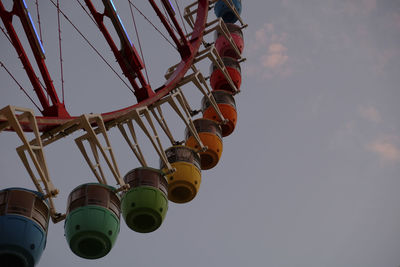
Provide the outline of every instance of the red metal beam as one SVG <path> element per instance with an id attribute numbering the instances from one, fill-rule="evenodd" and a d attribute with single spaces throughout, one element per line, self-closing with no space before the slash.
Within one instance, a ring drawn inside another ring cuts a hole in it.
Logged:
<path id="1" fill-rule="evenodd" d="M 184 32 L 183 31 L 176 18 L 176 14 L 170 1 L 171 0 L 161 0 L 161 1 L 165 7 L 169 16 L 173 23 L 175 27 L 175 28 L 180 36 L 180 38 L 182 45 L 188 45 L 188 41 Z"/>
<path id="2" fill-rule="evenodd" d="M 178 38 L 175 34 L 173 29 L 169 23 L 166 18 L 158 7 L 154 0 L 149 0 L 150 3 L 155 11 L 157 15 L 160 19 L 162 23 L 177 46 L 177 48 L 182 58 L 187 58 L 191 54 L 189 42 L 187 40 L 185 35 L 176 19 L 170 3 L 164 0 L 162 0 L 163 3 L 166 8 L 167 12 L 180 36 L 180 38 Z"/>
<path id="3" fill-rule="evenodd" d="M 23 0 L 15 0 L 14 2 L 13 9 L 8 13 L 0 1 L 0 15 L 14 47 L 23 65 L 25 70 L 43 109 L 41 112 L 44 116 L 65 117 L 69 117 L 69 115 L 65 108 L 64 104 L 60 102 L 45 63 L 45 58 L 43 49 L 39 41 L 25 4 Z M 36 61 L 45 84 L 47 93 L 51 100 L 53 105 L 50 104 L 45 93 L 23 47 L 12 23 L 12 19 L 14 15 L 19 17 Z"/>
<path id="4" fill-rule="evenodd" d="M 91 0 L 85 0 L 86 5 L 87 5 L 101 32 L 105 38 L 122 70 L 124 75 L 126 76 L 134 89 L 134 92 L 138 102 L 153 96 L 155 94 L 146 80 L 141 70 L 145 67 L 135 48 L 131 43 L 123 26 L 117 15 L 111 0 L 103 0 L 105 10 L 103 14 L 97 11 Z M 103 21 L 104 16 L 110 18 L 119 37 L 121 45 L 121 49 L 118 48 L 107 29 Z M 139 81 L 140 85 L 136 82 L 136 78 Z"/>

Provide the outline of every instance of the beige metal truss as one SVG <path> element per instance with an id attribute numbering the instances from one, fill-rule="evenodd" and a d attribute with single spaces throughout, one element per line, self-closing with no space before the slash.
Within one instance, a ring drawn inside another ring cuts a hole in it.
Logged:
<path id="1" fill-rule="evenodd" d="M 192 69 L 194 73 L 188 75 L 181 80 L 177 85 L 176 91 L 179 91 L 182 101 L 182 106 L 188 110 L 190 114 L 195 113 L 191 109 L 189 104 L 181 89 L 181 87 L 189 83 L 189 82 L 193 83 L 202 94 L 207 97 L 212 106 L 216 112 L 222 124 L 229 122 L 224 117 L 217 104 L 212 94 L 210 89 L 207 84 L 206 80 L 200 71 L 192 64 Z M 169 69 L 166 75 L 166 79 L 173 73 L 175 65 Z"/>
<path id="2" fill-rule="evenodd" d="M 156 103 L 156 104 L 149 108 L 153 116 L 157 121 L 160 126 L 170 141 L 172 145 L 176 144 L 177 143 L 172 134 L 169 128 L 162 111 L 161 106 Z"/>
<path id="3" fill-rule="evenodd" d="M 197 9 L 198 1 L 196 1 L 191 4 L 185 7 L 184 11 L 184 15 L 183 15 L 188 25 L 193 29 L 194 27 L 195 22 L 195 18 L 193 16 L 197 13 Z M 211 3 L 209 3 L 209 11 L 211 7 Z"/>
<path id="4" fill-rule="evenodd" d="M 245 61 L 246 59 L 241 57 L 242 56 L 239 49 L 233 39 L 225 23 L 222 19 L 223 18 L 218 18 L 208 23 L 207 22 L 204 31 L 204 35 L 207 35 L 211 33 L 218 32 L 224 36 L 234 50 L 239 59 L 238 61 L 241 62 Z M 204 47 L 208 47 L 210 44 L 206 45 L 206 42 L 203 41 L 203 43 Z M 192 36 L 192 33 L 189 33 L 188 36 Z"/>
<path id="5" fill-rule="evenodd" d="M 222 19 L 223 18 L 219 18 L 215 20 L 210 22 L 211 23 L 207 23 L 205 32 L 204 33 L 205 35 L 216 31 L 222 34 L 230 44 L 233 49 L 238 57 L 241 58 L 241 54 L 239 49 L 235 43 L 225 23 Z"/>
<path id="6" fill-rule="evenodd" d="M 50 177 L 43 149 L 44 147 L 39 131 L 36 119 L 33 110 L 11 106 L 7 106 L 0 110 L 0 118 L 7 120 L 0 124 L 0 132 L 8 128 L 12 128 L 24 144 L 16 148 L 18 154 L 30 176 L 32 181 L 39 192 L 43 194 L 45 199 L 48 199 L 50 208 L 50 212 L 53 222 L 59 222 L 65 218 L 65 214 L 58 213 L 55 208 L 53 198 L 56 197 L 59 191 L 53 184 Z M 27 121 L 31 128 L 35 137 L 32 141 L 29 142 L 21 124 L 22 120 Z M 37 176 L 33 170 L 34 168 L 37 172 Z M 27 155 L 28 155 L 31 162 L 28 159 Z"/>
<path id="7" fill-rule="evenodd" d="M 195 65 L 197 63 L 207 58 L 219 69 L 227 80 L 229 84 L 233 90 L 233 93 L 236 94 L 240 92 L 240 91 L 235 85 L 233 81 L 230 76 L 228 71 L 224 64 L 222 59 L 219 55 L 214 45 L 215 44 L 213 44 L 203 50 L 198 52 L 194 60 L 191 68 L 194 72 L 198 71 Z M 165 76 L 168 79 L 179 64 L 176 64 L 169 68 Z"/>
<path id="8" fill-rule="evenodd" d="M 105 125 L 101 115 L 97 114 L 83 114 L 78 119 L 80 128 L 86 131 L 85 134 L 75 139 L 76 144 L 81 152 L 98 181 L 103 184 L 108 184 L 100 161 L 100 155 L 102 156 L 116 181 L 120 186 L 119 190 L 124 190 L 130 188 L 121 178 L 117 163 L 110 143 Z M 85 148 L 83 141 L 87 141 L 90 146 L 94 160 L 94 162 L 91 160 Z M 105 145 L 102 144 L 98 135 L 103 137 Z"/>
<path id="9" fill-rule="evenodd" d="M 210 59 L 210 60 L 222 73 L 226 79 L 233 90 L 234 91 L 233 93 L 235 94 L 240 92 L 240 91 L 235 85 L 233 81 L 230 76 L 228 71 L 224 64 L 222 59 L 219 55 L 214 45 L 214 44 L 199 52 L 198 53 L 195 59 L 193 64 L 194 64 L 201 61 L 206 58 Z"/>
<path id="10" fill-rule="evenodd" d="M 166 155 L 157 131 L 151 117 L 150 110 L 146 107 L 141 107 L 131 111 L 117 119 L 115 123 L 119 126 L 120 131 L 122 125 L 128 123 L 128 128 L 133 119 L 150 141 L 160 158 L 168 169 L 168 173 L 174 172 L 175 170 L 170 164 Z M 131 130 L 132 139 L 133 137 L 135 144 L 133 144 L 129 141 L 131 148 L 134 147 L 133 151 L 136 156 L 143 166 L 147 166 L 146 162 L 141 152 L 135 153 L 136 148 L 140 149 L 137 143 L 136 134 Z M 142 118 L 143 117 L 148 122 L 146 123 L 150 126 L 150 130 Z M 133 128 L 133 124 L 131 124 L 132 130 Z M 128 141 L 130 139 L 124 138 Z M 124 135 L 122 131 L 120 132 Z"/>
<path id="11" fill-rule="evenodd" d="M 184 10 L 184 17 L 188 24 L 191 28 L 194 28 L 195 20 L 194 16 L 197 12 L 197 1 L 187 6 Z M 232 10 L 238 19 L 241 25 L 241 28 L 245 28 L 249 25 L 245 24 L 240 15 L 233 4 L 230 0 L 222 0 L 226 5 L 228 7 Z M 215 4 L 218 0 L 210 0 L 209 3 L 209 10 L 213 8 Z"/>
<path id="12" fill-rule="evenodd" d="M 212 63 L 219 69 L 220 69 L 224 76 L 227 80 L 229 84 L 233 89 L 235 94 L 241 91 L 236 88 L 221 58 L 213 44 L 206 44 L 203 40 L 203 44 L 205 48 L 204 50 L 198 52 L 194 61 L 192 69 L 193 69 L 195 63 L 199 62 L 208 57 Z M 205 27 L 204 34 L 205 35 L 212 33 L 216 31 L 220 32 L 225 37 L 232 47 L 240 59 L 238 60 L 239 64 L 247 59 L 242 57 L 239 49 L 235 43 L 226 25 L 222 18 L 218 18 L 210 22 L 207 22 Z M 194 25 L 193 14 L 195 14 L 196 10 L 190 11 L 197 3 L 193 3 L 185 9 L 185 17 L 189 25 Z M 167 72 L 167 75 L 176 68 L 177 65 L 173 65 Z M 227 0 L 223 0 L 230 8 L 234 7 Z M 210 6 L 217 1 L 217 0 L 210 1 Z M 242 29 L 248 26 L 247 24 L 242 24 Z M 192 33 L 189 33 L 188 36 L 192 35 Z"/>
<path id="13" fill-rule="evenodd" d="M 44 145 L 45 146 L 46 146 L 54 142 L 71 134 L 81 129 L 80 122 L 79 120 L 75 119 L 73 119 L 59 126 L 49 130 L 42 134 L 41 138 Z"/>
<path id="14" fill-rule="evenodd" d="M 200 149 L 199 151 L 203 151 L 207 150 L 207 148 L 202 142 L 197 131 L 191 118 L 190 109 L 189 105 L 188 104 L 181 91 L 181 90 L 177 89 L 176 90 L 157 102 L 156 105 L 161 105 L 167 102 L 169 104 L 182 120 L 186 126 L 186 127 L 191 133 L 199 145 Z"/>
<path id="15" fill-rule="evenodd" d="M 208 102 L 209 101 L 216 112 L 222 124 L 226 124 L 229 120 L 225 119 L 213 95 L 212 94 L 210 89 L 207 84 L 206 80 L 202 74 L 202 73 L 196 69 L 195 68 L 196 72 L 184 78 L 179 85 L 181 86 L 186 83 L 188 82 L 192 82 L 204 96 L 208 98 Z M 181 92 L 183 99 L 186 100 L 182 92 Z"/>
<path id="16" fill-rule="evenodd" d="M 129 120 L 124 123 L 121 123 L 117 125 L 121 133 L 131 149 L 134 154 L 140 163 L 143 167 L 147 167 L 148 166 L 141 149 L 139 143 L 138 144 L 136 133 L 133 124 L 132 120 Z M 129 131 L 130 134 L 133 140 L 133 143 L 132 141 L 128 135 L 128 134 L 125 129 L 124 124 L 127 124 Z"/>
<path id="17" fill-rule="evenodd" d="M 227 123 L 227 120 L 223 116 L 210 90 L 204 77 L 200 71 L 193 65 L 191 66 L 193 73 L 186 76 L 177 84 L 175 90 L 169 95 L 163 99 L 159 101 L 159 105 L 163 103 L 168 102 L 181 118 L 199 145 L 200 149 L 199 151 L 206 151 L 207 147 L 203 145 L 203 144 L 193 123 L 191 116 L 195 113 L 191 108 L 186 98 L 181 89 L 185 85 L 189 83 L 193 83 L 205 97 L 207 97 L 217 114 L 217 115 L 223 124 Z M 169 68 L 165 76 L 167 80 L 172 74 L 177 66 L 177 64 Z M 184 112 L 184 115 L 180 111 L 173 98 L 176 98 L 181 107 Z"/>

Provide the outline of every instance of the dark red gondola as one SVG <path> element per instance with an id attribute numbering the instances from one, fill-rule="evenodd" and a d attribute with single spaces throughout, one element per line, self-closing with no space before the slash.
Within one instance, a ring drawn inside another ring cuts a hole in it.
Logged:
<path id="1" fill-rule="evenodd" d="M 229 81 L 225 76 L 221 70 L 213 63 L 211 67 L 211 72 L 210 83 L 213 90 L 224 90 L 236 93 L 235 88 L 232 87 Z M 237 60 L 233 58 L 229 57 L 223 57 L 222 60 L 229 75 L 229 76 L 237 90 L 241 89 L 240 88 L 241 82 L 241 69 L 239 64 Z"/>
<path id="2" fill-rule="evenodd" d="M 221 31 L 217 31 L 216 33 L 216 37 L 215 46 L 219 55 L 222 57 L 231 57 L 237 59 L 241 58 L 241 55 L 243 51 L 244 47 L 244 43 L 243 34 L 240 26 L 234 24 L 228 23 L 226 23 L 226 26 L 234 43 L 238 49 L 239 55 L 234 49 L 229 41 Z"/>

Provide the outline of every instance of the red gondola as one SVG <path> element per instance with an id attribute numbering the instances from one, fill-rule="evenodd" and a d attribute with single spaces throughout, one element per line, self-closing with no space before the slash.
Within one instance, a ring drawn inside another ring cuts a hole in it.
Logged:
<path id="1" fill-rule="evenodd" d="M 211 72 L 210 83 L 213 90 L 224 90 L 236 93 L 236 89 L 232 87 L 229 81 L 218 67 L 214 63 L 211 67 Z M 233 58 L 229 57 L 223 57 L 222 60 L 233 83 L 237 90 L 241 89 L 240 88 L 241 82 L 241 69 L 239 64 L 237 60 Z"/>
<path id="2" fill-rule="evenodd" d="M 237 24 L 226 23 L 227 28 L 230 33 L 232 39 L 238 49 L 240 53 L 241 54 L 237 54 L 237 53 L 228 40 L 220 31 L 216 32 L 216 37 L 215 46 L 219 55 L 222 57 L 231 57 L 236 59 L 240 59 L 244 46 L 243 34 L 241 29 L 240 26 L 236 25 Z"/>

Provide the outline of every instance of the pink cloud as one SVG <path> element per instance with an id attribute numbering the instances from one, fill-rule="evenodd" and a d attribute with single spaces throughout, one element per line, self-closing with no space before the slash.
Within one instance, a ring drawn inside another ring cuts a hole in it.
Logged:
<path id="1" fill-rule="evenodd" d="M 394 13 L 393 16 L 394 25 L 400 30 L 400 13 Z"/>
<path id="2" fill-rule="evenodd" d="M 285 77 L 291 74 L 291 71 L 287 65 L 289 58 L 287 51 L 288 50 L 285 44 L 288 36 L 284 33 L 277 33 L 273 24 L 265 23 L 260 29 L 256 30 L 254 37 L 249 40 L 248 51 L 249 55 L 253 58 L 252 62 L 257 62 L 250 65 L 245 69 L 246 75 L 259 77 L 263 79 L 268 79 L 277 76 Z"/>
<path id="3" fill-rule="evenodd" d="M 362 14 L 367 15 L 365 14 L 370 14 L 372 11 L 376 9 L 377 1 L 378 0 L 355 0 L 351 1 L 346 1 L 344 4 L 344 12 L 345 12 L 351 15 Z"/>
<path id="4" fill-rule="evenodd" d="M 289 0 L 281 0 L 283 6 L 287 7 L 287 5 L 288 7 L 290 3 Z"/>
<path id="5" fill-rule="evenodd" d="M 286 52 L 287 48 L 281 44 L 279 43 L 274 43 L 270 45 L 268 49 L 268 53 L 264 55 L 261 59 L 262 65 L 265 67 L 270 68 L 272 69 L 282 65 L 288 60 L 288 55 L 287 57 Z"/>
<path id="6" fill-rule="evenodd" d="M 375 107 L 371 106 L 366 107 L 364 106 L 360 106 L 358 110 L 359 114 L 365 119 L 369 120 L 369 121 L 377 123 L 381 122 L 381 117 L 379 112 Z"/>
<path id="7" fill-rule="evenodd" d="M 253 53 L 261 49 L 266 47 L 268 43 L 271 39 L 271 35 L 272 35 L 274 31 L 274 27 L 273 24 L 265 23 L 261 28 L 255 31 L 255 35 L 254 38 L 249 39 L 248 44 L 248 49 L 250 53 Z"/>
<path id="8" fill-rule="evenodd" d="M 398 58 L 399 54 L 400 54 L 398 49 L 385 49 L 381 51 L 377 51 L 375 56 L 376 60 L 374 65 L 373 66 L 375 72 L 379 74 L 381 74 L 385 72 L 385 70 L 390 63 L 395 59 Z"/>
<path id="9" fill-rule="evenodd" d="M 367 149 L 377 154 L 383 162 L 400 162 L 400 147 L 399 149 L 398 143 L 399 137 L 387 136 L 386 137 L 382 137 L 376 140 L 372 143 L 368 145 L 367 144 Z"/>

